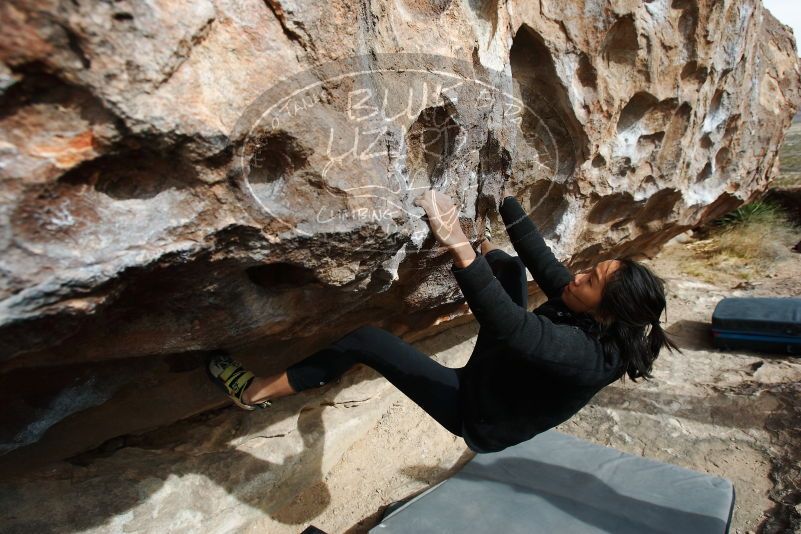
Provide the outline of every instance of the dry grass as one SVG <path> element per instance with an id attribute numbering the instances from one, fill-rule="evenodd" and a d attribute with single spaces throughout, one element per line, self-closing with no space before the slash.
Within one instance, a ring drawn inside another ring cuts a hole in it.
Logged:
<path id="1" fill-rule="evenodd" d="M 780 209 L 762 203 L 757 203 L 740 209 L 703 230 L 704 238 L 687 246 L 695 253 L 682 268 L 687 273 L 712 283 L 722 273 L 732 275 L 745 281 L 749 281 L 771 275 L 777 263 L 793 256 L 792 248 L 798 240 L 799 231 Z"/>

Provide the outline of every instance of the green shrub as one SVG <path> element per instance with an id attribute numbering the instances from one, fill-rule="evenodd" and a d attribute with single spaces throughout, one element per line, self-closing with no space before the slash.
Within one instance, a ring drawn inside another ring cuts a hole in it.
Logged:
<path id="1" fill-rule="evenodd" d="M 740 207 L 713 222 L 714 226 L 726 228 L 752 223 L 781 223 L 786 222 L 786 217 L 781 207 L 769 202 L 759 200 Z"/>

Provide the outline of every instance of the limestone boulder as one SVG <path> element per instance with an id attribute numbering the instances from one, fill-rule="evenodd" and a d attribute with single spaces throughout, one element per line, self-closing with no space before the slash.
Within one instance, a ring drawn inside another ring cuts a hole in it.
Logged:
<path id="1" fill-rule="evenodd" d="M 574 269 L 617 254 L 652 255 L 668 240 L 761 194 L 776 167 L 778 148 L 801 100 L 798 58 L 793 35 L 756 0 L 484 1 L 465 2 L 401 0 L 364 3 L 218 0 L 97 3 L 11 0 L 0 4 L 0 368 L 0 473 L 10 477 L 181 420 L 204 417 L 227 403 L 206 379 L 202 359 L 210 349 L 225 348 L 262 374 L 277 371 L 362 323 L 377 324 L 414 341 L 463 319 L 468 310 L 449 270 L 450 258 L 436 248 L 413 198 L 432 185 L 451 195 L 460 207 L 465 233 L 477 237 L 505 193 L 517 196 L 561 259 Z M 347 439 L 346 420 L 335 420 L 325 430 Z M 356 417 L 373 417 L 386 400 L 369 395 L 375 405 Z M 323 428 L 310 416 L 312 433 Z M 204 441 L 180 446 L 200 450 Z"/>

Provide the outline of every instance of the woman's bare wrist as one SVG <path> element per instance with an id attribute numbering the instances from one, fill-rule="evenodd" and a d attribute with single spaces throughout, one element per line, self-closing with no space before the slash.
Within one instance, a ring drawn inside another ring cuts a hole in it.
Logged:
<path id="1" fill-rule="evenodd" d="M 470 242 L 465 238 L 462 242 L 448 247 L 452 254 L 456 265 L 460 268 L 466 267 L 474 261 L 477 255 Z"/>

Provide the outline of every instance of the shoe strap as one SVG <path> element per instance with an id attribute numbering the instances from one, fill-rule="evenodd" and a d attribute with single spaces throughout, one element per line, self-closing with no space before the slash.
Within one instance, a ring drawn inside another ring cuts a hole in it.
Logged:
<path id="1" fill-rule="evenodd" d="M 253 379 L 256 376 L 251 372 L 240 367 L 230 374 L 230 375 L 224 382 L 227 388 L 241 401 L 241 397 L 243 392 Z"/>
<path id="2" fill-rule="evenodd" d="M 271 406 L 271 400 L 266 400 L 251 404 L 245 403 L 242 398 L 242 394 L 255 377 L 254 373 L 246 370 L 241 364 L 233 363 L 224 369 L 219 376 L 228 391 L 238 399 L 243 404 L 263 409 Z"/>

